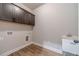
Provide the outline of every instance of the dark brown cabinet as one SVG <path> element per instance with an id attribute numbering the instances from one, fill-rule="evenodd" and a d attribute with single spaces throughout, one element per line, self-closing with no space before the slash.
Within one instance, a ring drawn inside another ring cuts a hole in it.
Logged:
<path id="1" fill-rule="evenodd" d="M 0 20 L 3 20 L 17 23 L 31 25 L 35 25 L 35 15 L 30 13 L 30 12 L 27 11 L 21 8 L 20 7 L 10 3 L 0 3 Z"/>

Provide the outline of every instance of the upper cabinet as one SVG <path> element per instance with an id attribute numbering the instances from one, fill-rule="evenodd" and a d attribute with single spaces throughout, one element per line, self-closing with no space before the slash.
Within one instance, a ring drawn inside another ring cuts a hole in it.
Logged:
<path id="1" fill-rule="evenodd" d="M 35 25 L 35 15 L 25 10 L 14 4 L 6 3 L 1 3 L 0 6 L 0 20 L 11 21 L 9 22 L 14 22 L 22 24 L 33 25 Z"/>

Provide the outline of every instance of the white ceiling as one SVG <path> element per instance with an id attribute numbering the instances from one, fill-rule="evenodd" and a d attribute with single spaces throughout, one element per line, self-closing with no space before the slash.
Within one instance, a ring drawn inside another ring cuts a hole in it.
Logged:
<path id="1" fill-rule="evenodd" d="M 26 6 L 32 10 L 33 10 L 40 6 L 41 5 L 45 4 L 43 3 L 23 3 L 24 6 Z"/>

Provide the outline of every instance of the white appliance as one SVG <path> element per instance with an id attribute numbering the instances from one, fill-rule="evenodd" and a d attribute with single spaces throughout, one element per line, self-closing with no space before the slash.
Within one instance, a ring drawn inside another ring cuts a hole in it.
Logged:
<path id="1" fill-rule="evenodd" d="M 66 37 L 62 39 L 62 47 L 64 55 L 69 56 L 78 56 L 79 54 L 79 42 L 78 38 L 71 37 L 67 37 L 66 39 Z"/>

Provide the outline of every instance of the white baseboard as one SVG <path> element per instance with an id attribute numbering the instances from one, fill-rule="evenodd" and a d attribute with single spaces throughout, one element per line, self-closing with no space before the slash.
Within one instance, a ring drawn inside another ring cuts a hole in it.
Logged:
<path id="1" fill-rule="evenodd" d="M 44 46 L 40 44 L 33 42 L 33 44 L 43 47 L 50 50 L 58 53 L 63 54 L 63 52 L 61 50 L 54 48 L 50 46 L 45 46 L 44 44 Z"/>
<path id="2" fill-rule="evenodd" d="M 6 52 L 0 55 L 1 56 L 7 56 L 12 53 L 17 51 L 33 43 L 34 42 L 30 42 L 30 43 L 23 45 L 12 50 Z"/>

